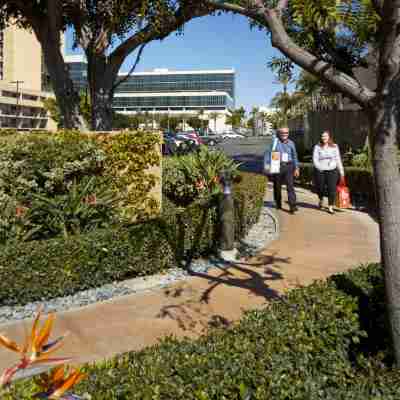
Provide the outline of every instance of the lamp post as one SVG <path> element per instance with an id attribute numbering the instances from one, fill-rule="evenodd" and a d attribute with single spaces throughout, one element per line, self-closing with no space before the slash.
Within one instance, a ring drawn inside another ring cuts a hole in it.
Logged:
<path id="1" fill-rule="evenodd" d="M 221 226 L 220 247 L 220 256 L 224 261 L 233 262 L 236 260 L 237 251 L 235 248 L 234 209 L 234 203 L 232 195 L 232 174 L 230 171 L 224 170 L 221 175 L 220 180 L 223 187 L 223 196 L 220 205 Z"/>
<path id="2" fill-rule="evenodd" d="M 18 123 L 19 109 L 20 91 L 19 93 L 20 84 L 22 84 L 25 82 L 21 80 L 17 80 L 15 81 L 11 81 L 12 84 L 16 84 L 16 90 L 17 94 L 16 101 L 16 127 L 18 130 Z"/>

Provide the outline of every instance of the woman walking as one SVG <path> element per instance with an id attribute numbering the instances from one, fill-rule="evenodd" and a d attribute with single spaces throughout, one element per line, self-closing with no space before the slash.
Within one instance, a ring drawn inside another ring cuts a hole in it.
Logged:
<path id="1" fill-rule="evenodd" d="M 328 193 L 328 209 L 330 214 L 334 214 L 333 205 L 334 207 L 336 196 L 336 188 L 339 178 L 339 173 L 342 180 L 344 177 L 344 170 L 340 154 L 339 148 L 333 141 L 329 131 L 324 131 L 321 135 L 319 143 L 314 147 L 313 156 L 313 163 L 315 170 L 315 179 L 316 187 L 319 199 L 319 207 L 323 208 L 323 199 L 325 191 L 325 187 L 327 187 Z"/>

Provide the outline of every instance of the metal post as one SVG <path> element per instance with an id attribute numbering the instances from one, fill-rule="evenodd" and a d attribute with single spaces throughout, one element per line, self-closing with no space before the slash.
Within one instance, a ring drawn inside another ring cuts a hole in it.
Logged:
<path id="1" fill-rule="evenodd" d="M 228 171 L 223 171 L 221 178 L 221 182 L 223 186 L 223 195 L 220 206 L 221 226 L 220 249 L 220 257 L 226 261 L 235 261 L 237 252 L 235 248 L 235 226 L 234 203 L 231 190 L 232 180 L 232 174 Z"/>

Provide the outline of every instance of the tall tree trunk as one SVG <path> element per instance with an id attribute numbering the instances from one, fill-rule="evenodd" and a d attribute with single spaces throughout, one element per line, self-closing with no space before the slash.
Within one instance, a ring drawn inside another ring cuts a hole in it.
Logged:
<path id="1" fill-rule="evenodd" d="M 392 93 L 370 113 L 371 123 L 370 143 L 372 152 L 375 186 L 379 214 L 381 259 L 384 270 L 387 302 L 387 306 L 396 361 L 400 368 L 400 241 L 400 180 L 399 165 L 397 157 L 397 135 L 399 131 L 399 112 L 394 110 L 400 107 L 394 107 L 395 97 Z"/>
<path id="2" fill-rule="evenodd" d="M 86 124 L 80 112 L 79 100 L 79 96 L 75 90 L 61 51 L 60 32 L 53 32 L 49 23 L 42 21 L 39 27 L 34 26 L 34 30 L 37 38 L 41 44 L 45 62 L 50 76 L 51 82 L 60 111 L 62 120 L 61 123 L 65 129 L 71 129 L 86 130 Z"/>
<path id="3" fill-rule="evenodd" d="M 88 64 L 88 81 L 90 90 L 91 106 L 91 126 L 93 131 L 108 131 L 112 130 L 113 122 L 113 108 L 112 110 L 114 91 L 114 86 L 117 75 L 107 62 L 106 56 L 102 55 L 94 55 L 88 52 L 87 54 Z"/>

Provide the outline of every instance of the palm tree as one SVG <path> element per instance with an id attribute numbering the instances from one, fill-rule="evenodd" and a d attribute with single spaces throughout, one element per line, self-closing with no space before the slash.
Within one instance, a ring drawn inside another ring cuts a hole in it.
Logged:
<path id="1" fill-rule="evenodd" d="M 217 112 L 213 112 L 209 114 L 210 118 L 214 120 L 214 132 L 215 134 L 217 130 L 216 125 L 217 127 L 217 119 L 219 118 L 220 114 Z"/>

